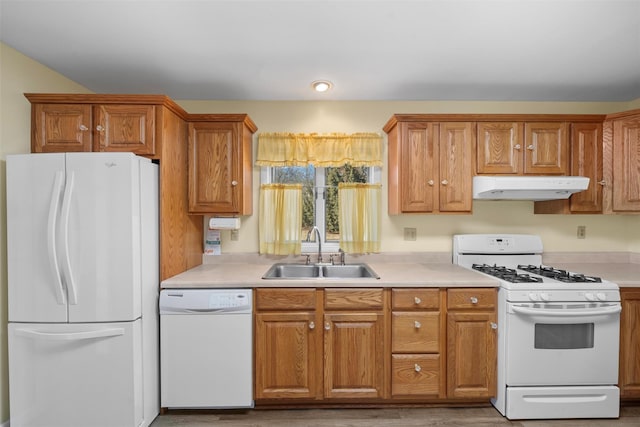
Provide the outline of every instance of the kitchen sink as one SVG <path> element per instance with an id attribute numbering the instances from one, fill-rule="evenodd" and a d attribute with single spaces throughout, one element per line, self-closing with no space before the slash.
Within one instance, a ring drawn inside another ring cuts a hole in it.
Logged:
<path id="1" fill-rule="evenodd" d="M 362 263 L 356 264 L 334 265 L 312 265 L 289 263 L 276 263 L 270 267 L 268 271 L 261 277 L 265 279 L 351 279 L 370 278 L 379 279 L 379 276 L 366 264 Z"/>

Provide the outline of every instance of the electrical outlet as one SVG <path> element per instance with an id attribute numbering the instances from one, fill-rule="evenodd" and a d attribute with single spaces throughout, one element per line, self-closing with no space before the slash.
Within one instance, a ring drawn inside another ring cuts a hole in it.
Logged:
<path id="1" fill-rule="evenodd" d="M 580 239 L 585 239 L 586 237 L 586 226 L 582 225 L 581 225 L 577 227 L 577 238 Z"/>
<path id="2" fill-rule="evenodd" d="M 233 241 L 238 241 L 239 239 L 239 230 L 235 229 L 234 229 L 230 231 L 230 240 Z"/>
<path id="3" fill-rule="evenodd" d="M 417 232 L 416 228 L 406 228 L 405 226 L 404 231 L 404 240 L 407 241 L 416 241 L 417 236 Z"/>

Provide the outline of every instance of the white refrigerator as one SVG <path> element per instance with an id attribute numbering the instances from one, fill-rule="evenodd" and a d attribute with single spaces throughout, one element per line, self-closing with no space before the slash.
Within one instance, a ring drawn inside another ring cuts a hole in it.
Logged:
<path id="1" fill-rule="evenodd" d="M 159 287 L 158 204 L 158 167 L 147 159 L 128 153 L 54 153 L 54 154 L 7 155 L 8 321 L 10 416 L 11 427 L 109 427 L 148 426 L 159 413 L 158 294 Z"/>

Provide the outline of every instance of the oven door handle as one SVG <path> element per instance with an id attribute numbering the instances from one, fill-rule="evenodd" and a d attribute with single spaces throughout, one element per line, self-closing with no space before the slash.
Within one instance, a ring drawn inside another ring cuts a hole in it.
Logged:
<path id="1" fill-rule="evenodd" d="M 571 317 L 594 316 L 605 316 L 620 313 L 622 309 L 620 305 L 613 305 L 615 306 L 589 310 L 561 310 L 535 309 L 526 307 L 512 306 L 513 312 L 521 314 L 554 317 Z"/>

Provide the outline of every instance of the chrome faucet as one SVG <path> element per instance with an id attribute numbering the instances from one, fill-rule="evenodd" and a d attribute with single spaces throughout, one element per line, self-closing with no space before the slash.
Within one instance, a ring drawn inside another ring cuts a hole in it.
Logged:
<path id="1" fill-rule="evenodd" d="M 318 245 L 318 263 L 322 263 L 322 248 L 320 232 L 317 226 L 313 226 L 313 227 L 308 233 L 306 239 L 307 242 L 310 242 L 310 238 L 311 234 L 315 231 L 315 234 Z"/>

